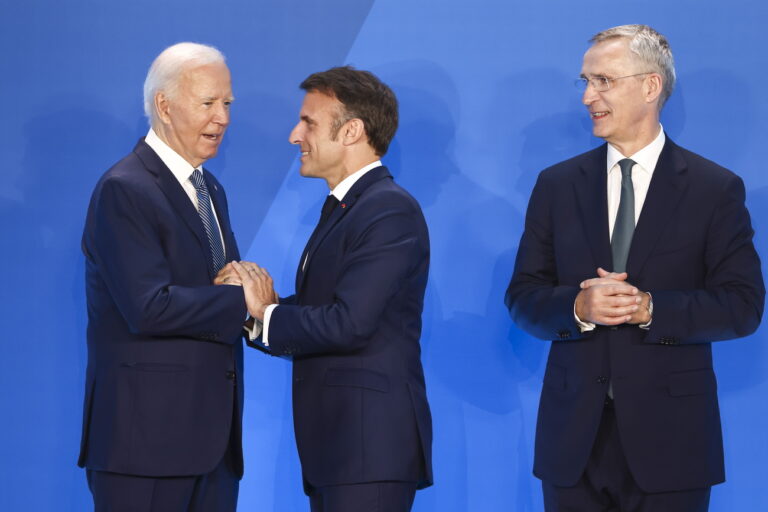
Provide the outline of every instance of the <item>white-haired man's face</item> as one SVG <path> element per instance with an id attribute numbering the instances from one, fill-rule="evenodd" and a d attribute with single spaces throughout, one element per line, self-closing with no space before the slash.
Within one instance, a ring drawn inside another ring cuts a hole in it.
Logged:
<path id="1" fill-rule="evenodd" d="M 198 167 L 205 161 L 215 156 L 230 120 L 230 105 L 233 100 L 229 70 L 224 63 L 215 63 L 186 69 L 179 78 L 177 92 L 170 98 L 162 92 L 158 93 L 155 100 L 159 123 L 155 130 L 168 145 L 194 167 Z"/>

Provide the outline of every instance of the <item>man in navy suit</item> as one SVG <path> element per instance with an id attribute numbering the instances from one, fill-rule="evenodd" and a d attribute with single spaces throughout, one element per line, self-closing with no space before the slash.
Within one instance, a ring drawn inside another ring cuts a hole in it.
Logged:
<path id="1" fill-rule="evenodd" d="M 672 143 L 659 124 L 659 112 L 672 91 L 675 78 L 672 54 L 666 38 L 645 25 L 625 25 L 597 33 L 584 57 L 580 80 L 595 135 L 608 143 L 542 171 L 533 190 L 506 303 L 515 322 L 533 336 L 552 341 L 540 402 L 533 473 L 542 479 L 546 511 L 580 511 L 687 512 L 707 510 L 711 485 L 724 481 L 722 438 L 710 342 L 750 335 L 761 321 L 765 292 L 741 179 L 731 172 Z"/>
<path id="2" fill-rule="evenodd" d="M 262 340 L 272 354 L 293 357 L 293 404 L 295 431 L 305 486 L 313 512 L 410 511 L 416 490 L 431 484 L 431 420 L 420 357 L 421 316 L 429 262 L 428 231 L 418 202 L 395 183 L 381 161 L 396 130 L 398 120 L 397 101 L 392 91 L 371 73 L 342 66 L 311 75 L 300 85 L 306 92 L 298 123 L 290 135 L 290 142 L 301 147 L 301 175 L 325 179 L 330 190 L 320 221 L 299 261 L 295 294 L 274 304 L 272 284 L 267 274 L 255 264 L 235 265 L 243 280 L 249 312 L 264 323 Z"/>
<path id="3" fill-rule="evenodd" d="M 241 331 L 247 313 L 242 287 L 213 285 L 223 261 L 239 258 L 223 188 L 201 164 L 216 154 L 227 126 L 232 95 L 230 74 L 221 53 L 212 47 L 182 42 L 163 51 L 151 65 L 144 87 L 145 110 L 152 127 L 131 153 L 106 172 L 95 187 L 89 208 L 82 242 L 86 265 L 86 290 L 88 310 L 88 359 L 83 429 L 79 465 L 85 467 L 96 511 L 234 512 L 242 473 L 241 422 L 243 400 Z"/>

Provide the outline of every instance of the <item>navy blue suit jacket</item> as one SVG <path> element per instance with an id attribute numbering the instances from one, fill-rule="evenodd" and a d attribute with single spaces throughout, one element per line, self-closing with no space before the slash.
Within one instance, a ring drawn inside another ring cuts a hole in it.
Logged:
<path id="1" fill-rule="evenodd" d="M 147 476 L 178 476 L 208 473 L 220 462 L 233 430 L 236 465 L 242 475 L 242 452 L 240 446 L 240 422 L 242 407 L 242 349 L 241 332 L 246 310 L 241 287 L 211 285 L 214 275 L 208 241 L 198 214 L 182 187 L 153 150 L 141 139 L 132 152 L 105 173 L 94 189 L 87 216 L 82 243 L 86 265 L 86 290 L 88 310 L 88 359 L 83 428 L 79 465 L 96 470 Z M 224 237 L 227 260 L 240 259 L 229 221 L 226 199 L 221 185 L 206 170 L 205 177 Z"/>
<path id="2" fill-rule="evenodd" d="M 269 331 L 270 350 L 273 354 L 293 356 L 293 404 L 295 431 L 305 484 L 309 487 L 377 481 L 414 481 L 422 488 L 431 484 L 431 419 L 420 356 L 421 316 L 429 262 L 428 230 L 418 203 L 393 181 L 386 167 L 372 169 L 356 182 L 321 229 L 308 241 L 306 270 L 302 271 L 303 256 L 297 273 L 296 294 L 281 301 L 271 316 Z"/>
<path id="3" fill-rule="evenodd" d="M 531 197 L 514 272 L 505 300 L 517 325 L 535 337 L 552 340 L 539 409 L 535 453 L 534 474 L 561 487 L 575 484 L 585 467 L 597 432 L 609 379 L 612 383 L 618 427 L 627 460 L 637 484 L 648 493 L 706 487 L 724 480 L 722 440 L 710 342 L 746 336 L 756 330 L 762 315 L 765 292 L 741 179 L 729 171 L 678 146 L 667 138 L 656 168 L 635 231 L 627 263 L 628 281 L 652 295 L 654 308 L 651 326 L 647 331 L 631 324 L 612 328 L 601 326 L 582 335 L 574 319 L 574 302 L 582 280 L 596 276 L 596 267 L 612 269 L 606 194 L 606 145 L 542 171 Z"/>

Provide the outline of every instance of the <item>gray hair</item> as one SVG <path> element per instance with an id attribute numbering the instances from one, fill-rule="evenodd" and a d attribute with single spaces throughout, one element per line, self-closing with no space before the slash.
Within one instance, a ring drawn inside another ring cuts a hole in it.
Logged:
<path id="1" fill-rule="evenodd" d="M 625 38 L 629 40 L 629 49 L 640 61 L 650 67 L 651 72 L 662 75 L 662 89 L 659 99 L 659 110 L 663 107 L 673 90 L 676 78 L 673 55 L 668 40 L 654 29 L 646 25 L 631 24 L 614 27 L 600 32 L 594 35 L 588 42 L 595 44 L 608 40 L 618 38 Z"/>
<path id="2" fill-rule="evenodd" d="M 162 92 L 172 99 L 176 95 L 180 78 L 185 70 L 195 66 L 201 66 L 214 63 L 225 63 L 225 57 L 219 50 L 211 46 L 189 42 L 181 42 L 168 47 L 156 57 L 149 70 L 144 83 L 143 93 L 145 114 L 152 127 L 157 119 L 154 103 L 154 98 L 158 92 Z"/>

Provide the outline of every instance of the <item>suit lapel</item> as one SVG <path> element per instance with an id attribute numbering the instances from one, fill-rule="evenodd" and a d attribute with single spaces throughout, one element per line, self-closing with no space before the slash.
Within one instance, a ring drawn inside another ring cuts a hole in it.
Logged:
<path id="1" fill-rule="evenodd" d="M 212 257 L 207 237 L 201 220 L 197 211 L 179 182 L 159 157 L 142 139 L 133 150 L 144 164 L 147 170 L 155 176 L 158 185 L 172 206 L 194 234 L 198 241 L 208 263 L 209 273 L 213 266 Z"/>
<path id="2" fill-rule="evenodd" d="M 581 174 L 579 179 L 574 182 L 575 193 L 579 207 L 579 211 L 588 244 L 592 250 L 595 267 L 611 268 L 612 259 L 610 245 L 610 236 L 608 230 L 607 192 L 607 146 L 605 144 L 588 153 L 579 165 Z"/>
<path id="3" fill-rule="evenodd" d="M 326 223 L 314 232 L 308 241 L 304 251 L 297 270 L 296 285 L 297 294 L 302 286 L 313 256 L 326 237 L 334 228 L 343 217 L 351 210 L 358 199 L 367 188 L 374 183 L 382 179 L 392 178 L 386 167 L 381 166 L 373 169 L 362 176 L 351 188 L 340 203 L 333 211 Z M 306 259 L 306 265 L 303 263 Z"/>
<path id="4" fill-rule="evenodd" d="M 647 259 L 662 233 L 672 218 L 687 184 L 685 177 L 687 166 L 678 148 L 671 140 L 667 138 L 654 171 L 648 191 L 633 237 L 628 258 L 627 267 L 630 281 L 636 276 L 640 274 Z"/>

